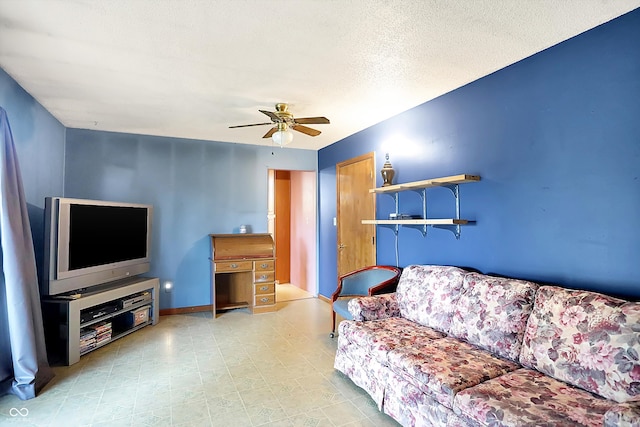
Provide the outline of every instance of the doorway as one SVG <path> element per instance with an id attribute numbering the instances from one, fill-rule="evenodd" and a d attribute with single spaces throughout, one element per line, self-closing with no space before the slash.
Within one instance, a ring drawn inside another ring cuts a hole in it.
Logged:
<path id="1" fill-rule="evenodd" d="M 276 260 L 275 265 L 276 295 L 277 301 L 285 301 L 313 297 L 317 296 L 316 267 L 316 214 L 317 204 L 316 175 L 315 171 L 301 171 L 268 169 L 268 232 L 273 236 Z"/>
<path id="2" fill-rule="evenodd" d="M 337 222 L 337 270 L 339 276 L 363 267 L 376 264 L 376 225 L 365 225 L 361 223 L 361 219 L 375 218 L 375 196 L 368 191 L 375 187 L 375 160 L 374 153 L 370 153 L 336 164 Z"/>

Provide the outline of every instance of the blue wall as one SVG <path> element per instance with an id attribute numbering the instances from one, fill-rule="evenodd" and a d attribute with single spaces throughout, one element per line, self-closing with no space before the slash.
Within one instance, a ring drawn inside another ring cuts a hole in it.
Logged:
<path id="1" fill-rule="evenodd" d="M 65 142 L 65 127 L 48 112 L 30 95 L 21 88 L 16 81 L 7 74 L 4 70 L 0 69 L 0 106 L 6 110 L 11 128 L 21 170 L 24 191 L 27 202 L 36 257 L 40 273 L 43 258 L 44 214 L 44 198 L 52 194 L 60 194 L 63 190 Z"/>
<path id="2" fill-rule="evenodd" d="M 162 284 L 167 280 L 175 282 L 171 293 L 161 292 L 161 309 L 207 305 L 211 303 L 210 266 L 208 259 L 210 252 L 208 233 L 235 233 L 241 224 L 249 224 L 254 232 L 267 232 L 267 172 L 268 168 L 295 170 L 316 170 L 317 151 L 286 149 L 245 145 L 72 129 L 68 129 L 65 186 L 65 197 L 97 199 L 153 204 L 154 208 L 152 267 L 149 275 L 160 278 Z"/>
<path id="3" fill-rule="evenodd" d="M 397 116 L 319 151 L 320 233 L 320 293 L 328 297 L 335 288 L 335 228 L 330 221 L 335 214 L 335 163 L 375 150 L 378 169 L 382 166 L 386 140 L 396 142 L 388 151 L 397 174 L 397 183 L 464 173 L 481 175 L 481 183 L 460 185 L 462 218 L 477 220 L 476 224 L 464 227 L 459 241 L 447 230 L 429 229 L 427 237 L 412 229 L 399 229 L 399 266 L 420 263 L 448 264 L 475 268 L 481 271 L 640 298 L 640 277 L 636 274 L 640 251 L 640 232 L 635 224 L 640 212 L 640 15 L 639 9 Z M 448 189 L 428 189 L 429 217 L 447 217 L 453 214 L 454 201 Z M 395 264 L 394 237 L 390 230 L 378 228 L 378 264 Z M 419 197 L 411 192 L 400 194 L 401 212 L 419 213 Z M 378 199 L 378 217 L 385 217 L 393 208 L 392 198 L 382 195 Z"/>

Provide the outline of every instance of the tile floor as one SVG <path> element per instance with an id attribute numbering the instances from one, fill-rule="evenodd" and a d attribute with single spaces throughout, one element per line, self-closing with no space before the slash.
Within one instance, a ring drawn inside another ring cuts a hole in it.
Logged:
<path id="1" fill-rule="evenodd" d="M 288 283 L 281 284 L 277 283 L 276 286 L 277 301 L 289 301 L 302 299 L 309 298 L 313 298 L 312 294 L 292 284 Z"/>
<path id="2" fill-rule="evenodd" d="M 55 367 L 56 376 L 37 398 L 22 402 L 14 396 L 0 396 L 0 425 L 33 426 L 231 426 L 398 426 L 391 418 L 379 412 L 368 395 L 332 367 L 337 339 L 330 339 L 330 306 L 322 300 L 311 298 L 278 303 L 278 312 L 252 315 L 243 310 L 230 311 L 214 320 L 210 313 L 162 316 L 157 326 L 147 327 L 82 357 L 80 362 L 70 367 Z M 25 417 L 10 409 L 19 409 Z"/>

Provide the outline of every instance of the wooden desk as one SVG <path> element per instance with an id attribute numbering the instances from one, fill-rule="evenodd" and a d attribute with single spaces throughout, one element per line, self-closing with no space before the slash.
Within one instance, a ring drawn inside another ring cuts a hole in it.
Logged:
<path id="1" fill-rule="evenodd" d="M 249 308 L 252 313 L 261 313 L 275 311 L 276 299 L 274 277 L 274 247 L 273 240 L 270 234 L 210 234 L 211 244 L 213 313 L 215 318 L 220 311 L 239 308 Z"/>

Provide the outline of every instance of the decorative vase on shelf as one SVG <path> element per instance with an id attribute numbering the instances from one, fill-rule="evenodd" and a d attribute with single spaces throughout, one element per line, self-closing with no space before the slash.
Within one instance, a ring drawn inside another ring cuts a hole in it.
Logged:
<path id="1" fill-rule="evenodd" d="M 395 171 L 392 166 L 389 160 L 389 154 L 386 154 L 385 160 L 386 160 L 381 171 L 380 170 L 383 180 L 383 182 L 382 187 L 392 185 L 392 181 L 394 177 L 395 173 Z"/>

